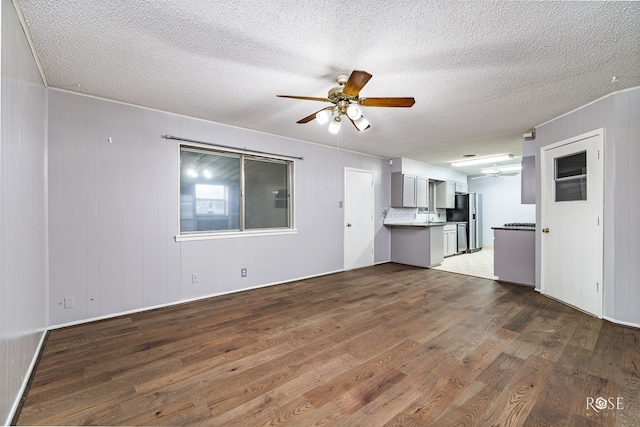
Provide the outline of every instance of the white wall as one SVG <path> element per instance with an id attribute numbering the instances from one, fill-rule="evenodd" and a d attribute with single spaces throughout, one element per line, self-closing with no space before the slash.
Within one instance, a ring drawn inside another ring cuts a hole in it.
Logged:
<path id="1" fill-rule="evenodd" d="M 0 120 L 0 424 L 9 425 L 40 345 L 47 323 L 47 303 L 45 170 L 46 130 L 46 91 L 11 0 L 2 0 L 0 11 L 1 16 L 0 49 L 1 53 Z"/>
<path id="2" fill-rule="evenodd" d="M 480 179 L 469 179 L 469 191 L 482 194 L 483 199 L 482 220 L 483 246 L 489 246 L 493 247 L 493 232 L 492 227 L 502 226 L 506 223 L 517 222 L 535 223 L 535 205 L 525 205 L 521 204 L 521 175 L 514 176 L 508 176 L 488 177 Z"/>
<path id="3" fill-rule="evenodd" d="M 338 150 L 328 147 L 55 90 L 49 90 L 49 154 L 50 324 L 57 325 L 244 289 L 343 270 L 343 217 L 344 167 L 373 170 L 375 191 L 375 263 L 385 262 L 390 259 L 389 231 L 382 225 L 382 211 L 390 205 L 390 165 L 387 159 Z M 174 237 L 178 231 L 178 179 L 179 157 L 178 142 L 160 138 L 165 134 L 237 147 L 304 157 L 295 161 L 295 217 L 298 233 L 293 235 L 246 237 L 176 243 Z M 75 308 L 63 309 L 63 297 L 74 297 Z M 191 283 L 191 273 L 199 273 L 199 284 Z M 248 276 L 241 279 L 240 268 L 248 268 Z"/>
<path id="4" fill-rule="evenodd" d="M 607 96 L 536 128 L 536 142 L 539 156 L 541 147 L 601 128 L 605 129 L 604 153 L 605 157 L 604 198 L 605 217 L 604 223 L 604 316 L 614 321 L 635 326 L 640 326 L 640 255 L 640 222 L 638 221 L 640 209 L 640 170 L 637 166 L 640 162 L 640 87 Z M 536 240 L 537 263 L 536 268 L 537 282 L 536 287 L 540 288 L 540 234 Z M 536 168 L 537 180 L 536 192 L 539 200 L 541 195 L 541 185 L 540 168 L 538 164 Z M 540 206 L 535 214 L 540 218 Z"/>

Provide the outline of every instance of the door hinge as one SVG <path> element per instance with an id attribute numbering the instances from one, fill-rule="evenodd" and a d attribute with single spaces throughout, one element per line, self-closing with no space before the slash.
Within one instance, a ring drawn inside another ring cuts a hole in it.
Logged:
<path id="1" fill-rule="evenodd" d="M 598 216 L 597 218 L 597 223 L 598 227 L 600 225 L 600 221 Z"/>
<path id="2" fill-rule="evenodd" d="M 596 282 L 596 289 L 598 293 L 599 291 L 599 284 L 600 283 Z"/>
<path id="3" fill-rule="evenodd" d="M 600 150 L 597 150 L 597 158 L 600 159 Z"/>

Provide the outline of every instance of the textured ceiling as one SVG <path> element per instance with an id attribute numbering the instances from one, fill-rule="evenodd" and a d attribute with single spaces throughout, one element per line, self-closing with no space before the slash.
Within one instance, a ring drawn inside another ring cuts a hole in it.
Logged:
<path id="1" fill-rule="evenodd" d="M 14 0 L 22 13 L 48 86 L 308 141 L 388 157 L 405 157 L 443 166 L 469 152 L 480 156 L 501 153 L 521 154 L 522 134 L 531 128 L 614 91 L 640 85 L 640 2 L 473 2 L 396 0 L 390 2 L 315 0 L 154 1 L 88 0 L 72 1 Z M 374 76 L 359 94 L 363 97 L 415 97 L 416 103 L 411 109 L 367 107 L 364 112 L 372 127 L 362 133 L 346 122 L 337 138 L 315 121 L 303 125 L 295 122 L 325 106 L 319 102 L 277 98 L 276 94 L 325 97 L 339 74 L 349 74 L 353 69 L 366 70 Z"/>

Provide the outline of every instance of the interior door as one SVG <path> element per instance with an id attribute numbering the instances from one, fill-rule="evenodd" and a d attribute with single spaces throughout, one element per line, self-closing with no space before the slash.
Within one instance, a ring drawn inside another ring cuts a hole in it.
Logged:
<path id="1" fill-rule="evenodd" d="M 344 227 L 344 269 L 349 270 L 373 265 L 374 257 L 374 206 L 373 173 L 368 171 L 346 168 L 345 173 Z"/>
<path id="2" fill-rule="evenodd" d="M 538 232 L 541 232 L 541 292 L 598 317 L 602 317 L 603 295 L 603 159 L 603 129 L 543 147 L 541 153 L 542 194 L 541 223 Z"/>

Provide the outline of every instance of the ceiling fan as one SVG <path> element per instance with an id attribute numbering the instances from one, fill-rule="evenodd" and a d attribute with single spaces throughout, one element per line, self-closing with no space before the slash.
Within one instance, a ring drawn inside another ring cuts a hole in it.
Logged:
<path id="1" fill-rule="evenodd" d="M 481 179 L 489 177 L 510 176 L 514 176 L 520 174 L 521 165 L 516 165 L 500 167 L 498 164 L 494 164 L 491 168 L 480 170 L 485 175 L 473 177 L 470 179 Z"/>
<path id="2" fill-rule="evenodd" d="M 316 119 L 321 123 L 327 123 L 330 119 L 329 132 L 336 134 L 339 130 L 342 116 L 346 116 L 359 132 L 369 128 L 370 124 L 363 116 L 361 107 L 412 107 L 416 100 L 412 97 L 387 97 L 363 98 L 359 96 L 360 91 L 367 83 L 371 79 L 372 75 L 365 71 L 353 70 L 350 76 L 340 75 L 335 79 L 338 85 L 329 90 L 327 98 L 289 95 L 277 95 L 278 97 L 328 102 L 333 104 L 297 121 L 300 125 Z"/>

